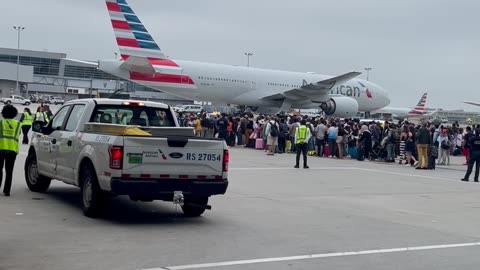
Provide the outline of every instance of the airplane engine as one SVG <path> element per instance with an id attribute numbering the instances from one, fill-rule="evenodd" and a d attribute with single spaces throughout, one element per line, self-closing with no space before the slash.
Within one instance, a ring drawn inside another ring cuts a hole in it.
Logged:
<path id="1" fill-rule="evenodd" d="M 359 105 L 357 101 L 351 98 L 347 97 L 333 97 L 327 101 L 321 104 L 320 107 L 324 112 L 327 116 L 332 116 L 332 115 L 344 118 L 351 117 L 355 116 L 358 113 Z"/>

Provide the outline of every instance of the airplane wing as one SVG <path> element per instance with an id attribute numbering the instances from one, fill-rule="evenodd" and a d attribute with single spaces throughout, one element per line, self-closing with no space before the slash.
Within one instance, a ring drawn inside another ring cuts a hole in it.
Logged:
<path id="1" fill-rule="evenodd" d="M 476 106 L 480 106 L 480 103 L 472 102 L 464 101 L 463 103 Z"/>
<path id="2" fill-rule="evenodd" d="M 81 64 L 87 66 L 94 67 L 98 67 L 98 62 L 87 61 L 74 59 L 68 58 L 62 58 L 62 60 L 75 63 L 77 64 Z"/>
<path id="3" fill-rule="evenodd" d="M 272 95 L 264 97 L 262 99 L 268 99 L 277 100 L 286 98 L 292 100 L 304 100 L 310 97 L 324 95 L 335 86 L 347 82 L 361 74 L 361 72 L 349 72 L 344 74 L 324 80 L 315 83 L 305 84 L 301 87 Z"/>

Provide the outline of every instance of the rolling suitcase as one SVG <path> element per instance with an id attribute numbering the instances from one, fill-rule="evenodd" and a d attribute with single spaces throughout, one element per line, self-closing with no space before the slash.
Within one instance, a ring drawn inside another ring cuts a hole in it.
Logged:
<path id="1" fill-rule="evenodd" d="M 245 147 L 248 148 L 254 148 L 255 146 L 255 139 L 249 139 Z"/>
<path id="2" fill-rule="evenodd" d="M 329 157 L 330 155 L 330 151 L 329 146 L 328 144 L 324 146 L 324 150 L 323 152 L 325 153 L 323 153 L 325 157 Z"/>
<path id="3" fill-rule="evenodd" d="M 357 157 L 357 147 L 349 147 L 348 149 L 348 153 L 352 159 L 356 159 Z"/>
<path id="4" fill-rule="evenodd" d="M 255 149 L 259 150 L 263 150 L 263 139 L 261 138 L 257 138 L 255 141 Z"/>
<path id="5" fill-rule="evenodd" d="M 357 148 L 357 159 L 358 161 L 362 161 L 366 158 L 364 157 L 365 155 L 365 149 L 363 144 L 359 144 Z"/>

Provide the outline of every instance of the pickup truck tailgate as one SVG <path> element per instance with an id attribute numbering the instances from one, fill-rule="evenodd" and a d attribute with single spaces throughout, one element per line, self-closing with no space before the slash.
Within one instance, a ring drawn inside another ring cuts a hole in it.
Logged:
<path id="1" fill-rule="evenodd" d="M 222 179 L 227 177 L 223 170 L 223 164 L 224 150 L 226 146 L 225 142 L 218 140 L 197 139 L 194 137 L 170 137 L 166 138 L 140 137 L 133 137 L 125 136 L 124 139 L 123 175 L 128 175 L 135 178 L 167 178 L 190 179 Z"/>

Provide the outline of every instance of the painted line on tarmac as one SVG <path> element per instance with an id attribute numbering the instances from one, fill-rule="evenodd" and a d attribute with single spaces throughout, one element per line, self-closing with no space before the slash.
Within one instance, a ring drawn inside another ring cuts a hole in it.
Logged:
<path id="1" fill-rule="evenodd" d="M 389 174 L 398 175 L 404 176 L 415 177 L 430 179 L 442 180 L 449 181 L 456 181 L 453 179 L 451 179 L 433 176 L 421 175 L 413 174 L 409 173 L 405 173 L 388 171 L 372 169 L 363 168 L 359 168 L 360 170 L 372 172 L 377 172 Z"/>
<path id="2" fill-rule="evenodd" d="M 142 269 L 143 270 L 184 270 L 193 269 L 210 268 L 226 266 L 248 265 L 253 264 L 266 263 L 313 259 L 330 258 L 336 257 L 355 256 L 392 253 L 421 251 L 425 250 L 448 249 L 454 248 L 473 247 L 480 246 L 480 242 L 472 242 L 468 243 L 449 244 L 439 245 L 418 246 L 410 247 L 405 247 L 385 249 L 377 249 L 358 251 L 337 252 L 333 253 L 327 253 L 281 257 L 277 257 L 254 259 L 246 260 L 228 261 L 212 263 L 195 264 L 163 267 L 158 268 Z"/>
<path id="3" fill-rule="evenodd" d="M 307 170 L 359 170 L 369 172 L 376 172 L 396 175 L 412 177 L 416 177 L 428 179 L 442 180 L 449 181 L 455 181 L 457 180 L 445 178 L 433 176 L 421 175 L 406 173 L 388 171 L 373 169 L 354 167 L 311 167 Z M 253 170 L 251 171 L 258 170 L 300 170 L 292 167 L 242 167 L 240 168 L 229 168 L 229 170 L 234 171 L 242 171 L 249 170 L 247 171 Z M 301 170 L 303 171 L 303 169 L 299 169 Z"/>
<path id="4" fill-rule="evenodd" d="M 233 170 L 233 171 L 237 170 L 241 171 L 242 170 L 299 170 L 299 169 L 291 167 L 240 167 L 238 168 L 229 168 L 229 170 Z M 344 169 L 349 170 L 358 169 L 360 168 L 350 167 L 314 167 L 316 168 L 311 168 L 308 170 L 335 170 Z"/>

